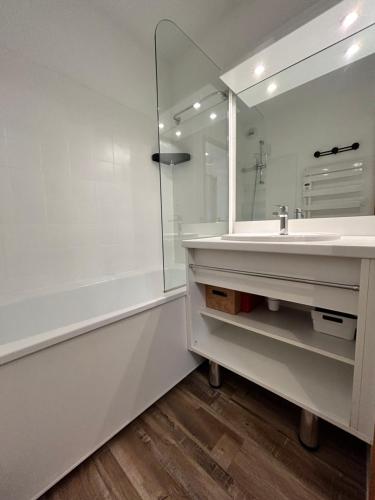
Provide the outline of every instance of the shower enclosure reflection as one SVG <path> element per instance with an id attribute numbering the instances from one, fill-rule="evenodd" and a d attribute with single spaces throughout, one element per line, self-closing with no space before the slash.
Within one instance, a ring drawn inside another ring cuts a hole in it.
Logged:
<path id="1" fill-rule="evenodd" d="M 266 134 L 264 118 L 258 107 L 248 108 L 242 101 L 238 100 L 237 105 L 237 218 L 240 220 L 265 220 L 265 202 L 268 158 L 269 150 L 269 144 L 265 141 Z"/>
<path id="2" fill-rule="evenodd" d="M 164 20 L 157 25 L 155 37 L 157 76 L 159 144 L 163 239 L 164 275 L 165 291 L 185 285 L 185 254 L 181 244 L 182 239 L 219 235 L 228 231 L 228 168 L 227 123 L 228 95 L 227 90 L 219 78 L 220 70 L 172 21 Z"/>

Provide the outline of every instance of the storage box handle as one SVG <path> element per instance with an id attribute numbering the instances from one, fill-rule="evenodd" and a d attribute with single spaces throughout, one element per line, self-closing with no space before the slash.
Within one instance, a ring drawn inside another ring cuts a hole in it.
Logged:
<path id="1" fill-rule="evenodd" d="M 342 318 L 334 317 L 335 316 L 322 315 L 322 318 L 326 320 L 342 324 L 343 323 L 343 319 Z"/>
<path id="2" fill-rule="evenodd" d="M 213 289 L 212 291 L 211 291 L 213 295 L 215 295 L 223 297 L 227 297 L 229 295 L 226 292 L 218 290 Z"/>

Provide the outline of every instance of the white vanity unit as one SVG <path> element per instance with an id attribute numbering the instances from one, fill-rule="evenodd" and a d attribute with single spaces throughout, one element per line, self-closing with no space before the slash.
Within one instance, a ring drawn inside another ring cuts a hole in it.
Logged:
<path id="1" fill-rule="evenodd" d="M 375 167 L 374 119 L 375 4 L 373 0 L 343 0 L 305 25 L 254 54 L 220 77 L 230 87 L 228 128 L 229 158 L 229 235 L 186 241 L 188 294 L 188 345 L 190 350 L 210 359 L 210 383 L 215 387 L 220 381 L 220 366 L 225 367 L 302 407 L 300 440 L 308 448 L 316 448 L 316 425 L 319 416 L 371 444 L 373 439 L 375 410 Z M 249 313 L 228 314 L 214 302 L 221 293 L 232 298 L 235 307 L 226 308 L 232 312 L 238 311 L 239 294 L 212 289 L 218 287 L 268 298 L 275 311 L 269 310 L 265 300 Z M 357 327 L 354 340 L 321 333 L 317 323 L 341 317 L 352 324 L 350 334 Z M 207 294 L 211 308 L 206 306 L 205 286 L 210 284 Z M 316 307 L 327 311 L 313 311 L 316 329 L 313 325 L 312 312 Z"/>
<path id="2" fill-rule="evenodd" d="M 188 345 L 189 349 L 283 397 L 311 413 L 328 421 L 370 443 L 373 439 L 375 387 L 375 237 L 343 237 L 337 241 L 297 242 L 262 242 L 228 241 L 218 238 L 212 238 L 184 241 L 187 251 L 188 289 Z M 280 311 L 272 312 L 262 303 L 249 313 L 230 314 L 205 307 L 205 284 L 282 300 Z M 313 328 L 309 308 L 318 307 L 358 316 L 356 339 L 352 341 L 317 332 Z"/>

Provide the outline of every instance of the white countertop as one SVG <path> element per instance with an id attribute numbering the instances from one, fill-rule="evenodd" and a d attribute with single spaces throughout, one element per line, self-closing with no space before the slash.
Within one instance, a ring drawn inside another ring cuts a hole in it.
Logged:
<path id="1" fill-rule="evenodd" d="M 268 253 L 281 253 L 311 255 L 319 255 L 341 257 L 366 258 L 375 258 L 375 236 L 343 236 L 341 239 L 332 241 L 298 242 L 262 242 L 232 241 L 222 240 L 221 237 L 215 237 L 185 240 L 182 243 L 184 248 L 217 250 L 227 250 L 244 251 Z"/>

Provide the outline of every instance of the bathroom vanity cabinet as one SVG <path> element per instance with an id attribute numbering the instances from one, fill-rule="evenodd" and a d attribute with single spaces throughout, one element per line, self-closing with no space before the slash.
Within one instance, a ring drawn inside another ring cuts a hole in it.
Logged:
<path id="1" fill-rule="evenodd" d="M 288 243 L 248 243 L 230 242 L 215 238 L 186 241 L 188 278 L 188 346 L 190 350 L 258 384 L 371 444 L 373 437 L 375 386 L 375 334 L 375 238 L 345 237 L 337 241 L 308 244 Z M 274 298 L 285 302 L 278 312 L 269 311 L 266 305 L 260 305 L 251 312 L 234 315 L 208 308 L 205 304 L 205 284 Z M 319 307 L 358 316 L 356 339 L 351 341 L 318 332 L 313 329 L 309 308 Z"/>

